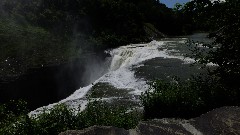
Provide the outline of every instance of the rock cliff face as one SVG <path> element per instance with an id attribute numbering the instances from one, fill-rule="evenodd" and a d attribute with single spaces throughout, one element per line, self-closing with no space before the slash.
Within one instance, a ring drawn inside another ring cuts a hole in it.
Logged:
<path id="1" fill-rule="evenodd" d="M 188 120 L 172 119 L 155 119 L 153 120 L 140 122 L 138 126 L 134 129 L 126 130 L 125 129 L 108 126 L 96 126 L 90 127 L 86 129 L 78 131 L 74 130 L 61 133 L 58 135 L 240 135 L 240 107 L 222 107 L 209 112 L 199 117 Z"/>

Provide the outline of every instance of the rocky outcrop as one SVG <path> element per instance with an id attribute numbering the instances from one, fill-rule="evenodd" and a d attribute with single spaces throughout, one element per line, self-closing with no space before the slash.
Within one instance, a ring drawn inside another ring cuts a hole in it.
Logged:
<path id="1" fill-rule="evenodd" d="M 129 135 L 129 131 L 122 128 L 118 128 L 110 126 L 92 126 L 94 127 L 90 127 L 86 129 L 78 131 L 74 130 L 70 130 L 59 134 L 60 135 Z"/>
<path id="2" fill-rule="evenodd" d="M 172 119 L 155 119 L 153 120 L 140 122 L 138 126 L 135 129 L 127 130 L 120 128 L 113 127 L 97 126 L 90 127 L 86 129 L 78 131 L 68 131 L 58 134 L 61 135 L 240 135 L 240 107 L 222 107 L 209 112 L 199 117 L 188 120 Z"/>
<path id="3" fill-rule="evenodd" d="M 189 122 L 200 131 L 205 135 L 214 135 L 212 134 L 221 135 L 226 135 L 224 134 L 231 135 L 239 135 L 240 133 L 240 107 L 221 107 L 223 108 L 216 109 L 208 113 L 201 116 L 190 121 Z"/>
<path id="4" fill-rule="evenodd" d="M 146 34 L 150 39 L 151 40 L 162 38 L 168 37 L 166 35 L 157 30 L 153 24 L 149 23 L 144 23 L 144 30 Z"/>

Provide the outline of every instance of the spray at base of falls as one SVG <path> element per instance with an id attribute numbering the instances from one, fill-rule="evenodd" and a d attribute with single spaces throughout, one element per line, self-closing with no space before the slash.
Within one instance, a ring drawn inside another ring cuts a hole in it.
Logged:
<path id="1" fill-rule="evenodd" d="M 84 110 L 88 102 L 86 95 L 91 89 L 95 84 L 100 82 L 107 83 L 119 89 L 129 89 L 134 90 L 129 93 L 135 95 L 141 95 L 142 92 L 146 91 L 149 87 L 144 79 L 139 78 L 135 78 L 134 71 L 131 70 L 132 66 L 142 66 L 141 62 L 152 59 L 157 57 L 166 58 L 177 58 L 182 60 L 188 63 L 194 62 L 194 60 L 189 58 L 185 58 L 182 56 L 171 55 L 169 52 L 176 51 L 178 50 L 169 50 L 166 46 L 167 43 L 171 42 L 183 44 L 188 40 L 186 38 L 182 38 L 175 41 L 170 41 L 166 40 L 160 41 L 153 41 L 149 43 L 143 44 L 133 44 L 125 46 L 122 46 L 107 52 L 111 54 L 112 58 L 110 67 L 109 72 L 105 74 L 101 77 L 91 84 L 76 91 L 71 95 L 65 99 L 62 100 L 57 103 L 51 104 L 47 106 L 39 108 L 29 113 L 30 117 L 31 116 L 40 114 L 44 109 L 51 109 L 55 105 L 63 103 L 72 108 L 78 110 Z"/>

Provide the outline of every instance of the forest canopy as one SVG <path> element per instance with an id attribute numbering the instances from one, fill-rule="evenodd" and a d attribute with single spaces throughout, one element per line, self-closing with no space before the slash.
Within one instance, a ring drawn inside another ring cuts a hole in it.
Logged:
<path id="1" fill-rule="evenodd" d="M 21 73 L 30 68 L 35 67 L 39 67 L 43 65 L 48 65 L 61 63 L 70 59 L 75 58 L 86 52 L 103 50 L 107 48 L 113 48 L 131 43 L 147 42 L 154 39 L 168 35 L 174 35 L 187 34 L 192 32 L 190 24 L 184 18 L 180 12 L 178 13 L 155 0 L 33 0 L 0 0 L 0 39 L 1 44 L 0 49 L 0 64 L 2 68 L 0 71 L 1 75 L 7 74 L 8 75 Z"/>

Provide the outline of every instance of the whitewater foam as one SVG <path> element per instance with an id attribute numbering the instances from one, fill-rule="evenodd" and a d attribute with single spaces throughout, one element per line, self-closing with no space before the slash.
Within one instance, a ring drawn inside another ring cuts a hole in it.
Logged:
<path id="1" fill-rule="evenodd" d="M 195 62 L 193 61 L 195 60 L 181 56 L 176 56 L 170 55 L 169 50 L 163 46 L 170 42 L 178 42 L 185 43 L 187 39 L 179 39 L 176 41 L 153 41 L 149 43 L 143 44 L 133 44 L 117 48 L 110 51 L 106 51 L 112 56 L 112 60 L 109 72 L 104 75 L 97 80 L 93 83 L 88 86 L 81 88 L 65 99 L 62 100 L 57 103 L 51 104 L 47 106 L 39 108 L 29 113 L 31 116 L 36 115 L 40 113 L 45 109 L 51 109 L 55 105 L 59 104 L 64 103 L 70 107 L 79 110 L 84 110 L 88 102 L 86 96 L 86 95 L 96 83 L 100 82 L 107 83 L 117 88 L 122 89 L 131 89 L 131 92 L 128 94 L 139 95 L 143 92 L 149 88 L 145 80 L 140 78 L 135 78 L 134 71 L 131 70 L 132 66 L 143 66 L 140 64 L 144 61 L 158 57 L 167 58 L 175 58 L 180 59 L 187 63 Z M 170 51 L 176 51 L 175 49 Z"/>

